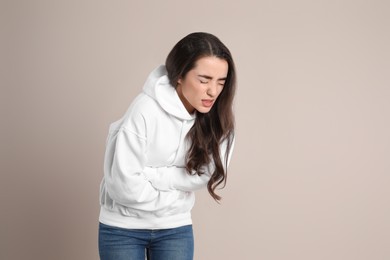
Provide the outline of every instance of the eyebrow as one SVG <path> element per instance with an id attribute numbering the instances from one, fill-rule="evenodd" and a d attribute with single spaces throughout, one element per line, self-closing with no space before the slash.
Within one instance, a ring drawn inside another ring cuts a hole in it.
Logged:
<path id="1" fill-rule="evenodd" d="M 198 77 L 201 77 L 209 80 L 213 79 L 213 77 L 206 75 L 198 75 Z M 226 77 L 222 77 L 224 78 L 219 78 L 218 81 L 226 80 Z"/>

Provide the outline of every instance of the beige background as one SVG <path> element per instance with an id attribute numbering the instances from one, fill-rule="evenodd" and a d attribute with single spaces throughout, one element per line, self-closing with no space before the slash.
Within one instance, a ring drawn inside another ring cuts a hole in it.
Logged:
<path id="1" fill-rule="evenodd" d="M 1 120 L 0 259 L 98 259 L 97 248 L 98 189 L 102 174 L 104 145 L 109 123 L 119 118 L 139 91 L 148 73 L 162 62 L 175 43 L 192 31 L 206 31 L 216 34 L 231 49 L 236 61 L 239 79 L 239 88 L 235 106 L 237 118 L 237 143 L 227 188 L 221 192 L 224 198 L 221 205 L 215 204 L 205 191 L 199 192 L 193 215 L 196 240 L 196 259 L 339 260 L 390 260 L 390 72 L 390 6 L 388 1 L 303 1 L 278 0 L 274 1 L 160 1 L 46 0 L 27 1 L 7 0 L 0 3 L 1 49 Z"/>

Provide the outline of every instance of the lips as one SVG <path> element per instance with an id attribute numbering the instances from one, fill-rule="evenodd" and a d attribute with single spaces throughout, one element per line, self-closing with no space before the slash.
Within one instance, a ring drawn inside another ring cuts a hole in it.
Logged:
<path id="1" fill-rule="evenodd" d="M 211 107 L 213 105 L 214 101 L 215 100 L 209 99 L 202 99 L 202 105 L 205 107 Z"/>

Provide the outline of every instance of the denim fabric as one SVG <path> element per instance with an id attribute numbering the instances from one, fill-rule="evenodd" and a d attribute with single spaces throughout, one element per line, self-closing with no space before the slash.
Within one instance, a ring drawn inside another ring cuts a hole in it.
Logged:
<path id="1" fill-rule="evenodd" d="M 143 229 L 128 229 L 111 226 L 99 223 L 99 252 L 101 260 L 143 260 L 147 259 L 152 260 L 193 260 L 194 244 L 192 225 L 169 229 L 159 229 L 155 230 Z"/>

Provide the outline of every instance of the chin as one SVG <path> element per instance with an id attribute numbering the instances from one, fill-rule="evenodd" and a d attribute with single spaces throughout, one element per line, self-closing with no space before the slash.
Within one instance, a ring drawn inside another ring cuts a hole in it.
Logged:
<path id="1" fill-rule="evenodd" d="M 197 112 L 204 114 L 208 113 L 209 111 L 210 113 L 211 108 L 199 108 L 201 109 L 197 109 L 196 108 Z"/>

